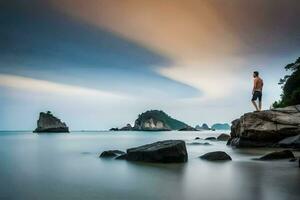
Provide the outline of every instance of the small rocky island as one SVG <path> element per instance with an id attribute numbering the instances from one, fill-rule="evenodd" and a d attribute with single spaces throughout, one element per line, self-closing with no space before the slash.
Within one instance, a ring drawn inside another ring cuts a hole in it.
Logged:
<path id="1" fill-rule="evenodd" d="M 278 108 L 259 112 L 255 112 L 247 113 L 232 122 L 231 131 L 231 137 L 227 144 L 237 147 L 280 147 L 278 146 L 286 147 L 299 148 L 299 142 L 300 136 L 296 136 L 300 134 L 300 105 L 291 106 L 282 108 Z"/>
<path id="2" fill-rule="evenodd" d="M 66 124 L 56 117 L 52 115 L 53 114 L 49 111 L 45 112 L 41 112 L 39 116 L 39 118 L 37 122 L 37 128 L 32 132 L 39 133 L 45 132 L 58 133 L 64 133 L 69 132 L 69 128 Z"/>
<path id="3" fill-rule="evenodd" d="M 122 130 L 131 131 L 129 130 L 136 131 L 167 131 L 184 129 L 190 126 L 185 123 L 175 119 L 171 117 L 164 112 L 159 110 L 151 110 L 143 113 L 139 115 L 137 119 L 136 119 L 133 128 L 129 123 L 128 125 L 120 129 L 116 128 L 109 129 L 115 131 L 124 131 Z"/>

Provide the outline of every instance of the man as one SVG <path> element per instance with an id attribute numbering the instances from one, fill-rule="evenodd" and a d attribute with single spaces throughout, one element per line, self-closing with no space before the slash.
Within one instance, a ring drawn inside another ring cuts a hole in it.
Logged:
<path id="1" fill-rule="evenodd" d="M 262 107 L 262 93 L 263 85 L 263 81 L 259 76 L 259 72 L 257 71 L 256 70 L 253 74 L 254 80 L 254 84 L 252 92 L 253 96 L 252 97 L 252 102 L 256 110 L 257 111 L 261 111 Z M 259 103 L 258 107 L 256 101 L 256 100 L 258 99 Z"/>

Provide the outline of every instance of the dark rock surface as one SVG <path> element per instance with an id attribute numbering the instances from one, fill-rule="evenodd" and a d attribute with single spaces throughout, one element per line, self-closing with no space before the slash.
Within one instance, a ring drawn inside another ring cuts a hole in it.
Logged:
<path id="1" fill-rule="evenodd" d="M 201 138 L 200 137 L 196 137 L 195 140 L 200 140 Z"/>
<path id="2" fill-rule="evenodd" d="M 231 128 L 231 138 L 228 144 L 238 147 L 260 147 L 273 146 L 277 144 L 282 139 L 300 134 L 300 104 L 295 106 L 289 106 L 289 107 L 273 109 L 259 112 L 253 112 L 244 114 L 241 118 L 233 121 Z"/>
<path id="3" fill-rule="evenodd" d="M 278 143 L 280 147 L 295 148 L 300 149 L 300 133 L 299 135 L 288 137 L 280 141 L 278 142 L 280 143 Z"/>
<path id="4" fill-rule="evenodd" d="M 119 156 L 125 154 L 125 152 L 118 150 L 106 150 L 108 151 L 103 151 L 100 155 L 99 157 L 102 158 L 110 158 Z"/>
<path id="5" fill-rule="evenodd" d="M 206 142 L 200 143 L 202 142 L 191 142 L 193 143 L 188 143 L 188 145 L 205 145 L 203 146 L 212 145 L 210 143 Z"/>
<path id="6" fill-rule="evenodd" d="M 284 150 L 282 151 L 278 151 L 267 154 L 255 160 L 272 160 L 287 159 L 291 159 L 295 158 L 295 157 L 292 151 L 288 150 Z"/>
<path id="7" fill-rule="evenodd" d="M 48 132 L 58 133 L 63 132 L 69 132 L 69 129 L 66 124 L 56 117 L 52 115 L 53 114 L 49 111 L 45 113 L 43 112 L 40 113 L 39 118 L 37 122 L 37 127 L 33 132 L 37 133 Z"/>
<path id="8" fill-rule="evenodd" d="M 208 140 L 213 141 L 218 139 L 215 137 L 209 137 L 205 138 L 205 140 Z"/>
<path id="9" fill-rule="evenodd" d="M 217 138 L 217 140 L 222 141 L 228 141 L 230 139 L 230 135 L 222 133 L 223 134 L 220 134 Z"/>
<path id="10" fill-rule="evenodd" d="M 222 151 L 217 151 L 213 152 L 207 153 L 199 157 L 202 159 L 208 160 L 211 161 L 227 161 L 232 160 L 230 156 L 226 153 Z"/>
<path id="11" fill-rule="evenodd" d="M 141 161 L 145 162 L 164 163 L 180 163 L 187 162 L 188 158 L 188 154 L 187 154 L 185 142 L 181 140 L 164 140 L 166 141 L 161 141 L 141 146 L 135 148 L 127 149 L 127 153 L 126 158 L 129 161 Z"/>

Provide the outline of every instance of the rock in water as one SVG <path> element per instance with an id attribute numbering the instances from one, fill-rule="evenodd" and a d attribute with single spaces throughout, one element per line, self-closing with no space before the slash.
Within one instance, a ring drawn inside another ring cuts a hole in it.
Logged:
<path id="1" fill-rule="evenodd" d="M 226 153 L 222 151 L 217 151 L 213 152 L 207 153 L 199 157 L 202 159 L 208 160 L 211 161 L 228 161 L 233 159 Z"/>
<path id="2" fill-rule="evenodd" d="M 33 131 L 37 133 L 46 132 L 57 132 L 55 133 L 64 132 L 69 132 L 69 128 L 66 125 L 66 124 L 56 117 L 52 115 L 50 111 L 46 112 L 48 113 L 41 112 L 39 116 L 39 118 L 37 122 L 37 128 Z"/>
<path id="3" fill-rule="evenodd" d="M 279 146 L 283 147 L 294 148 L 300 149 L 300 133 L 299 135 L 290 137 L 288 137 L 284 139 L 279 142 Z"/>
<path id="4" fill-rule="evenodd" d="M 295 106 L 289 106 L 289 107 L 273 109 L 259 112 L 245 113 L 241 118 L 236 120 L 232 122 L 231 131 L 231 138 L 228 143 L 233 146 L 240 147 L 261 147 L 272 146 L 277 143 L 281 140 L 287 137 L 294 136 L 300 134 L 300 104 Z"/>
<path id="5" fill-rule="evenodd" d="M 258 160 L 273 160 L 284 159 L 288 159 L 295 158 L 294 153 L 293 155 L 292 151 L 288 150 L 282 150 L 284 151 L 279 151 L 270 153 L 263 156 L 257 159 Z"/>
<path id="6" fill-rule="evenodd" d="M 222 134 L 217 137 L 217 140 L 222 141 L 228 141 L 230 139 L 230 135 L 222 133 Z"/>
<path id="7" fill-rule="evenodd" d="M 206 140 L 210 140 L 213 141 L 218 139 L 215 137 L 208 137 L 204 139 Z"/>
<path id="8" fill-rule="evenodd" d="M 125 152 L 118 150 L 106 150 L 108 151 L 103 151 L 100 155 L 99 157 L 102 158 L 110 158 L 119 156 L 125 154 Z"/>
<path id="9" fill-rule="evenodd" d="M 188 158 L 188 154 L 187 154 L 185 142 L 181 140 L 164 140 L 166 141 L 161 141 L 141 146 L 135 148 L 127 149 L 127 152 L 126 159 L 130 161 L 141 161 L 145 162 L 164 163 L 180 163 L 187 162 Z"/>

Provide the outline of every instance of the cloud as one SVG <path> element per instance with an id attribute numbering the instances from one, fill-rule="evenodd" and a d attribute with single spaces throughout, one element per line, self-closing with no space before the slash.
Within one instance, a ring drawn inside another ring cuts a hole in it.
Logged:
<path id="1" fill-rule="evenodd" d="M 108 99 L 129 99 L 129 96 L 97 90 L 93 89 L 70 85 L 57 83 L 41 80 L 19 76 L 3 74 L 0 74 L 0 86 L 5 87 L 21 90 L 23 90 L 45 94 L 53 94 L 62 96 L 77 97 L 95 98 Z"/>

